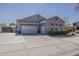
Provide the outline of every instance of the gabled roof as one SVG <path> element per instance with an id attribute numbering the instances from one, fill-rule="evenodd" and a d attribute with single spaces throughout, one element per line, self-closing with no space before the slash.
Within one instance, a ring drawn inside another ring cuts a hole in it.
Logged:
<path id="1" fill-rule="evenodd" d="M 59 18 L 61 21 L 65 22 L 61 17 L 55 16 L 53 17 L 48 18 L 48 20 L 51 19 L 55 18 Z"/>
<path id="2" fill-rule="evenodd" d="M 39 23 L 44 20 L 45 20 L 47 19 L 39 14 L 35 14 L 37 15 L 33 15 L 29 17 L 27 17 L 23 19 L 19 19 L 18 21 L 28 22 L 35 23 Z"/>

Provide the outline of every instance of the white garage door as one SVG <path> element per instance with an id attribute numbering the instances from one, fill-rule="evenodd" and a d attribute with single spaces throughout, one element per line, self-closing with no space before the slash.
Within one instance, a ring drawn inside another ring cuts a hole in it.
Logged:
<path id="1" fill-rule="evenodd" d="M 27 34 L 36 33 L 38 32 L 38 30 L 37 26 L 21 26 L 21 33 Z"/>
<path id="2" fill-rule="evenodd" d="M 45 26 L 41 26 L 41 33 L 44 34 L 46 33 L 45 30 L 46 27 Z"/>

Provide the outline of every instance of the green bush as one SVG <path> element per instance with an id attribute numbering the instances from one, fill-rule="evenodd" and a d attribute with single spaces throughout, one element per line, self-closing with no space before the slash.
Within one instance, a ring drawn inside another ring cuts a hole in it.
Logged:
<path id="1" fill-rule="evenodd" d="M 71 30 L 66 30 L 65 32 L 69 33 L 73 31 Z"/>
<path id="2" fill-rule="evenodd" d="M 50 35 L 65 35 L 69 32 L 63 31 L 51 31 L 47 33 Z"/>

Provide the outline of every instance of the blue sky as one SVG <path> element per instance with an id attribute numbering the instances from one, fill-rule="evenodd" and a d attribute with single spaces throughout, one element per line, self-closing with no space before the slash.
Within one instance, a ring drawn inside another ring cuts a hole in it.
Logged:
<path id="1" fill-rule="evenodd" d="M 55 4 L 57 3 L 48 3 L 50 4 L 44 3 L 38 3 L 40 4 L 36 3 L 38 4 L 33 3 L 29 4 L 31 3 L 24 3 L 26 4 L 22 3 L 23 4 L 17 3 L 18 4 L 12 3 L 5 3 L 3 4 L 4 3 L 0 4 L 0 21 L 5 22 L 7 24 L 8 24 L 15 21 L 19 18 L 23 18 L 36 14 L 40 14 L 45 17 L 48 18 L 53 16 L 66 17 L 67 17 L 68 21 L 71 22 L 75 22 L 79 20 L 79 13 L 75 11 L 75 5 L 77 4 L 69 3 L 70 4 L 66 3 L 62 3 L 64 4 L 60 3 Z"/>

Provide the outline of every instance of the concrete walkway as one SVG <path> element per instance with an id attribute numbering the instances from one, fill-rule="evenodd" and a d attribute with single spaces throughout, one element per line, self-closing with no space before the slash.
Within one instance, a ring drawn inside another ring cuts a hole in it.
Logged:
<path id="1" fill-rule="evenodd" d="M 75 37 L 53 37 L 45 35 L 35 35 L 37 36 L 33 35 L 19 36 L 17 36 L 13 33 L 0 33 L 0 56 L 70 56 L 77 55 L 75 56 L 79 55 L 79 37 L 77 36 L 78 37 L 73 36 Z"/>

